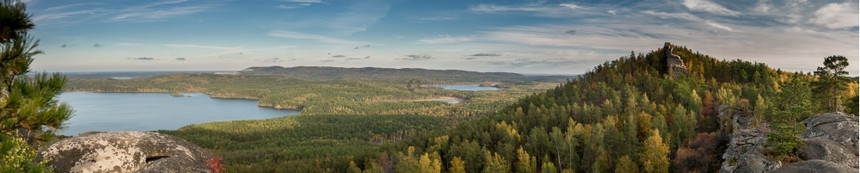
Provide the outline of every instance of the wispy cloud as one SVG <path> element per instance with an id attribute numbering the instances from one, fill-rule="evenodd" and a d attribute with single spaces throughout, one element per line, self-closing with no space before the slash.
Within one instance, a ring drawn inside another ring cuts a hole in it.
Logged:
<path id="1" fill-rule="evenodd" d="M 410 61 L 425 60 L 436 59 L 432 56 L 427 54 L 423 54 L 417 55 L 419 54 L 415 54 L 411 55 L 405 55 L 406 58 L 400 58 L 397 60 L 406 60 Z"/>
<path id="2" fill-rule="evenodd" d="M 674 18 L 687 20 L 692 21 L 702 21 L 702 19 L 689 13 L 675 13 L 661 12 L 650 10 L 644 10 L 646 11 L 642 11 L 642 13 L 662 18 Z"/>
<path id="3" fill-rule="evenodd" d="M 214 9 L 214 3 L 198 4 L 194 4 L 186 3 L 187 0 L 169 0 L 133 6 L 123 6 L 126 4 L 114 2 L 83 3 L 63 5 L 46 8 L 42 10 L 37 10 L 33 18 L 34 22 L 51 24 L 58 23 L 71 23 L 88 21 L 92 20 L 97 21 L 130 22 L 147 22 L 164 20 L 175 17 L 194 14 L 209 10 Z"/>
<path id="4" fill-rule="evenodd" d="M 355 44 L 364 45 L 368 45 L 371 43 L 363 42 L 346 40 L 338 38 L 314 34 L 303 33 L 291 31 L 283 30 L 276 31 L 272 31 L 267 34 L 268 36 L 280 38 L 290 39 L 313 40 L 321 43 L 336 44 L 344 44 L 357 45 Z"/>
<path id="5" fill-rule="evenodd" d="M 390 8 L 390 6 L 387 2 L 380 0 L 371 0 L 367 1 L 353 1 L 351 5 L 347 9 L 347 10 L 337 15 L 337 17 L 329 23 L 329 28 L 332 29 L 332 34 L 343 36 L 348 36 L 354 33 L 364 31 L 375 24 L 379 20 L 387 15 Z"/>
<path id="6" fill-rule="evenodd" d="M 471 56 L 501 56 L 500 54 L 492 53 L 479 53 L 470 55 Z"/>
<path id="7" fill-rule="evenodd" d="M 535 3 L 530 4 L 518 5 L 507 5 L 485 4 L 479 4 L 475 6 L 470 7 L 469 10 L 474 13 L 483 14 L 491 14 L 498 13 L 515 12 L 535 14 L 535 15 L 549 17 L 570 17 L 577 14 L 591 12 L 585 7 L 570 3 L 555 4 Z"/>
<path id="8" fill-rule="evenodd" d="M 418 42 L 428 44 L 446 44 L 457 43 L 468 42 L 474 40 L 470 37 L 464 36 L 459 36 L 441 35 L 437 35 L 437 36 L 425 38 L 418 40 Z"/>
<path id="9" fill-rule="evenodd" d="M 718 14 L 736 16 L 734 15 L 739 15 L 740 13 L 736 11 L 728 9 L 725 7 L 716 3 L 712 2 L 708 0 L 684 0 L 683 5 L 687 8 L 691 10 L 708 12 Z"/>
<path id="10" fill-rule="evenodd" d="M 214 46 L 202 45 L 184 44 L 165 44 L 163 45 L 167 47 L 178 48 L 190 48 L 207 49 L 226 50 L 244 50 L 244 48 L 240 46 L 238 47 L 232 47 Z"/>
<path id="11" fill-rule="evenodd" d="M 293 9 L 310 6 L 314 4 L 320 3 L 323 1 L 319 0 L 283 0 L 283 2 L 287 2 L 289 4 L 284 4 L 277 6 L 277 8 L 282 9 Z"/>
<path id="12" fill-rule="evenodd" d="M 177 7 L 166 9 L 160 9 L 138 8 L 130 8 L 125 10 L 119 14 L 111 18 L 112 20 L 121 21 L 151 21 L 153 20 L 169 18 L 177 16 L 192 14 L 204 11 L 210 9 L 210 7 L 202 6 L 187 6 L 183 7 Z"/>
<path id="13" fill-rule="evenodd" d="M 74 17 L 85 16 L 89 16 L 93 15 L 102 14 L 109 11 L 104 9 L 87 9 L 89 10 L 66 11 L 50 10 L 46 10 L 46 12 L 42 14 L 37 15 L 33 17 L 33 21 L 37 23 L 41 23 L 47 21 L 55 21 L 61 19 L 65 19 Z"/>
<path id="14" fill-rule="evenodd" d="M 151 57 L 139 57 L 135 58 L 128 58 L 128 60 L 136 60 L 147 61 L 156 60 L 155 58 Z"/>
<path id="15" fill-rule="evenodd" d="M 853 27 L 858 26 L 858 4 L 854 4 L 846 2 L 844 3 L 832 3 L 828 4 L 821 8 L 815 11 L 815 18 L 811 19 L 812 23 L 824 26 L 832 29 L 841 28 Z"/>
<path id="16" fill-rule="evenodd" d="M 728 31 L 734 32 L 735 30 L 727 26 L 711 21 L 706 21 L 705 23 L 710 26 L 720 29 L 722 29 Z"/>

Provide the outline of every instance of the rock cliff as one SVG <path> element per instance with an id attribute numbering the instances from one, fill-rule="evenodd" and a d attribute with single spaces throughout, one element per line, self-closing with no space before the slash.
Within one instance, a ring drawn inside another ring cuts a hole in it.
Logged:
<path id="1" fill-rule="evenodd" d="M 675 78 L 676 78 L 681 75 L 686 75 L 688 74 L 688 70 L 686 66 L 680 56 L 673 53 L 673 48 L 670 42 L 665 42 L 663 50 L 664 51 L 667 69 L 669 74 Z"/>
<path id="2" fill-rule="evenodd" d="M 724 126 L 724 130 L 731 131 L 730 143 L 722 157 L 724 160 L 720 172 L 765 172 L 781 167 L 781 162 L 768 158 L 764 153 L 765 145 L 767 141 L 767 134 L 769 131 L 766 124 L 753 125 L 753 121 L 754 115 L 750 112 L 745 111 L 741 109 L 733 109 L 726 106 L 718 106 L 718 116 L 722 119 L 727 119 L 731 121 L 731 126 Z"/>
<path id="3" fill-rule="evenodd" d="M 94 132 L 84 134 L 57 142 L 40 151 L 40 159 L 50 159 L 49 164 L 58 172 L 85 172 L 89 173 L 104 172 L 212 172 L 206 162 L 212 158 L 212 154 L 205 150 L 180 138 L 153 132 L 114 132 L 108 133 Z"/>

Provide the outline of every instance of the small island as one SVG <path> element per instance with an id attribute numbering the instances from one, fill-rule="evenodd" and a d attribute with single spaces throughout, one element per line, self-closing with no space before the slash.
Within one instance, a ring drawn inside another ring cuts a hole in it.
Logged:
<path id="1" fill-rule="evenodd" d="M 169 94 L 173 97 L 191 97 L 189 96 L 188 96 L 182 93 L 178 92 L 174 92 Z"/>

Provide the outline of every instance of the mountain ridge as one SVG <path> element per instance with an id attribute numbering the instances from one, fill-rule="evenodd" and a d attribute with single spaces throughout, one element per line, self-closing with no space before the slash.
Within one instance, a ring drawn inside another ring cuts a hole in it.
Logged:
<path id="1" fill-rule="evenodd" d="M 368 67 L 353 68 L 343 67 L 317 66 L 299 66 L 293 67 L 271 66 L 266 67 L 257 66 L 238 71 L 243 75 L 278 75 L 302 78 L 409 78 L 430 79 L 449 80 L 454 79 L 479 80 L 510 81 L 515 80 L 521 80 L 527 78 L 525 75 L 507 72 L 481 72 L 461 70 L 437 70 L 418 68 L 390 68 Z"/>

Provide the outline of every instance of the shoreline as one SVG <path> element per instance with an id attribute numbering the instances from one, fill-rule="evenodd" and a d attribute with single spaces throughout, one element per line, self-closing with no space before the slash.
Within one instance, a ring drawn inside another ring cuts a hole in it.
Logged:
<path id="1" fill-rule="evenodd" d="M 261 104 L 258 98 L 246 97 L 239 97 L 217 96 L 213 96 L 212 94 L 204 92 L 148 92 L 114 91 L 109 92 L 89 91 L 64 91 L 60 94 L 67 93 L 76 93 L 74 92 L 81 93 L 145 93 L 164 94 L 171 95 L 174 93 L 181 93 L 185 96 L 189 93 L 197 93 L 206 95 L 212 99 L 235 100 L 248 100 L 257 101 L 256 105 L 259 107 L 269 108 L 279 110 L 284 110 L 299 111 L 300 114 L 302 109 L 294 109 L 282 107 L 278 105 L 268 104 Z"/>

